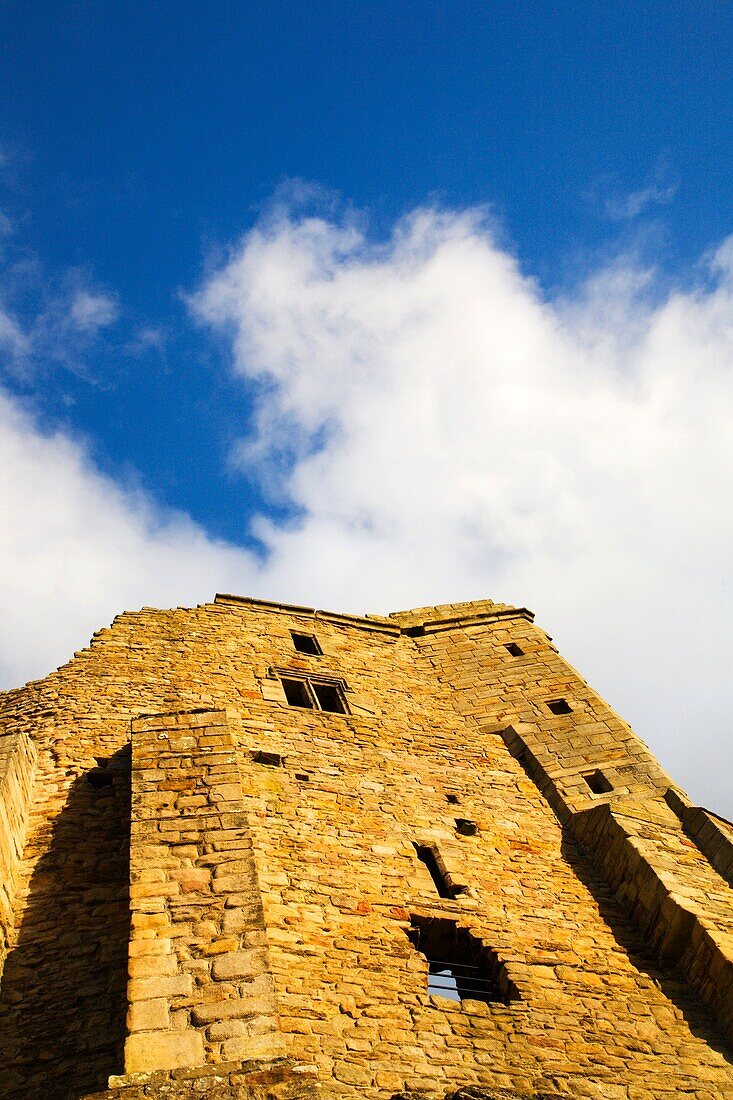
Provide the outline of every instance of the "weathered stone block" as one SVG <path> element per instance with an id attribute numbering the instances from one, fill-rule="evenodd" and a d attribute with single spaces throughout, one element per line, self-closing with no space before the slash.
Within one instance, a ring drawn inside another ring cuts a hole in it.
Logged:
<path id="1" fill-rule="evenodd" d="M 180 1067 L 197 1066 L 204 1061 L 204 1047 L 202 1035 L 194 1030 L 175 1032 L 142 1032 L 129 1036 L 125 1048 L 125 1068 L 128 1073 L 172 1069 Z"/>
<path id="2" fill-rule="evenodd" d="M 159 998 L 151 1000 L 136 1002 L 130 1005 L 127 1015 L 127 1026 L 130 1031 L 144 1031 L 167 1030 L 169 1026 L 169 1005 L 167 1000 L 163 998 Z"/>
<path id="3" fill-rule="evenodd" d="M 233 952 L 219 956 L 212 962 L 212 974 L 214 978 L 224 980 L 236 978 L 250 978 L 265 972 L 267 967 L 267 958 L 265 952 L 259 949 Z"/>

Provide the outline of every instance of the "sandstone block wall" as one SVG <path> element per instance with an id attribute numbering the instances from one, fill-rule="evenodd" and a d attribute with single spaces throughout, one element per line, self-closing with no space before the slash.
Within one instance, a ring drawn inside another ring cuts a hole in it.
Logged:
<path id="1" fill-rule="evenodd" d="M 227 596 L 201 608 L 125 613 L 56 674 L 0 697 L 0 728 L 32 739 L 39 757 L 12 913 L 11 949 L 0 989 L 0 1049 L 7 1095 L 111 1096 L 307 1096 L 387 1098 L 417 1092 L 433 1097 L 560 1096 L 645 1100 L 684 1095 L 701 1100 L 733 1096 L 729 1025 L 730 886 L 724 875 L 726 823 L 698 815 L 629 728 L 559 655 L 527 611 L 485 601 L 363 619 Z M 491 977 L 492 996 L 449 999 L 432 991 L 423 939 L 430 929 L 451 929 Z M 306 698 L 342 701 L 331 710 L 290 705 L 283 680 L 303 685 Z M 314 653 L 298 652 L 292 632 L 316 637 Z"/>
<path id="2" fill-rule="evenodd" d="M 37 754 L 32 741 L 25 734 L 8 732 L 0 738 L 0 976 L 2 971 L 13 929 L 13 913 L 19 869 L 22 859 Z"/>

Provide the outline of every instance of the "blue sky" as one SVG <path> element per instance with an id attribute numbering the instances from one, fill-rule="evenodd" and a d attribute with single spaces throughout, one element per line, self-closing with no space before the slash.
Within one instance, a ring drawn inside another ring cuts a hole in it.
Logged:
<path id="1" fill-rule="evenodd" d="M 688 724 L 705 721 L 712 753 L 731 713 L 721 686 L 726 642 L 730 432 L 733 233 L 731 58 L 733 7 L 728 3 L 421 3 L 4 3 L 0 8 L 0 260 L 0 444 L 19 473 L 4 489 L 6 582 L 0 599 L 16 640 L 0 656 L 4 684 L 44 673 L 123 606 L 204 600 L 218 587 L 363 611 L 483 596 L 531 604 L 576 663 L 638 728 L 672 771 L 719 803 L 729 795 L 713 767 L 689 760 Z M 629 607 L 649 609 L 629 643 Z M 37 637 L 50 606 L 59 625 Z M 678 708 L 679 678 L 688 681 L 686 710 Z"/>
<path id="2" fill-rule="evenodd" d="M 45 413 L 91 435 L 99 461 L 110 471 L 129 463 L 162 501 L 187 510 L 216 534 L 238 539 L 252 488 L 226 477 L 224 458 L 247 413 L 247 397 L 231 385 L 216 353 L 188 325 L 179 295 L 195 287 L 208 261 L 242 235 L 284 178 L 313 180 L 371 215 L 374 234 L 386 233 L 395 218 L 432 197 L 452 208 L 490 202 L 524 270 L 537 275 L 549 292 L 625 241 L 629 226 L 604 215 L 604 204 L 654 186 L 677 191 L 672 201 L 646 207 L 648 242 L 634 225 L 634 246 L 654 249 L 673 272 L 694 261 L 733 225 L 730 51 L 733 9 L 723 3 L 438 4 L 420 3 L 106 4 L 102 3 L 4 4 L 0 16 L 4 60 L 0 107 L 2 139 L 12 161 L 6 176 L 6 202 L 22 223 L 17 237 L 44 268 L 42 289 L 74 267 L 120 298 L 120 322 L 86 361 L 85 378 L 66 371 L 40 397 Z M 179 447 L 178 422 L 194 414 L 216 427 Z M 160 330 L 166 345 L 129 355 L 136 331 Z"/>

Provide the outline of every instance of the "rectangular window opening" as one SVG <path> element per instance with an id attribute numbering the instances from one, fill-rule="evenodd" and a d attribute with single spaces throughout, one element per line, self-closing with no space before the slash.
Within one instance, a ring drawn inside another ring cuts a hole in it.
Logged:
<path id="1" fill-rule="evenodd" d="M 275 767 L 281 767 L 285 765 L 284 757 L 279 754 L 275 753 L 259 750 L 252 753 L 252 758 L 254 762 L 264 766 Z"/>
<path id="2" fill-rule="evenodd" d="M 516 657 L 524 655 L 524 652 L 518 644 L 514 642 L 512 642 L 505 645 L 505 647 L 509 653 L 511 655 Z"/>
<path id="3" fill-rule="evenodd" d="M 348 714 L 349 710 L 344 694 L 342 682 L 336 680 L 318 679 L 308 676 L 288 676 L 278 672 L 287 703 L 292 706 L 308 709 L 318 710 L 329 713 Z"/>
<path id="4" fill-rule="evenodd" d="M 454 805 L 459 804 L 459 797 L 455 794 L 451 793 L 446 795 L 446 801 L 450 804 Z"/>
<path id="5" fill-rule="evenodd" d="M 301 782 L 308 782 L 310 778 L 309 774 L 303 773 L 295 773 L 295 779 Z"/>
<path id="6" fill-rule="evenodd" d="M 609 793 L 613 790 L 613 786 L 601 770 L 597 769 L 591 773 L 584 774 L 583 778 L 592 793 L 597 795 Z"/>
<path id="7" fill-rule="evenodd" d="M 322 650 L 316 637 L 312 635 L 291 631 L 291 635 L 294 647 L 297 652 L 310 655 L 322 655 Z"/>
<path id="8" fill-rule="evenodd" d="M 549 701 L 546 704 L 549 710 L 555 715 L 565 715 L 571 713 L 572 709 L 567 701 L 563 698 Z"/>
<path id="9" fill-rule="evenodd" d="M 438 895 L 442 898 L 453 899 L 465 891 L 465 887 L 453 885 L 449 882 L 448 877 L 440 866 L 436 851 L 429 846 L 413 843 L 418 858 L 426 868 L 430 875 Z"/>
<path id="10" fill-rule="evenodd" d="M 336 685 L 327 683 L 320 683 L 316 681 L 310 681 L 311 685 L 316 697 L 321 710 L 332 713 L 346 713 L 346 707 L 340 691 Z"/>
<path id="11" fill-rule="evenodd" d="M 308 690 L 306 680 L 281 678 L 282 685 L 288 704 L 297 707 L 315 709 L 315 703 Z"/>

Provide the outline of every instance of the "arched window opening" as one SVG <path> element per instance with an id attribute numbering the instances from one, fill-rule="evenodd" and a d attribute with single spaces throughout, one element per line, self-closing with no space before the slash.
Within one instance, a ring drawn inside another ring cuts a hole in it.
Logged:
<path id="1" fill-rule="evenodd" d="M 415 948 L 426 958 L 428 965 L 428 992 L 431 996 L 440 997 L 455 1001 L 472 1000 L 488 1003 L 506 1003 L 518 998 L 518 991 L 506 974 L 506 969 L 492 949 L 488 948 L 468 930 L 445 918 L 412 916 L 408 937 Z"/>

